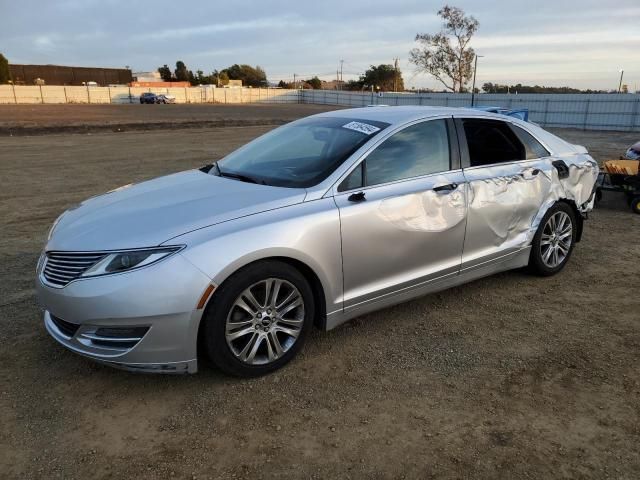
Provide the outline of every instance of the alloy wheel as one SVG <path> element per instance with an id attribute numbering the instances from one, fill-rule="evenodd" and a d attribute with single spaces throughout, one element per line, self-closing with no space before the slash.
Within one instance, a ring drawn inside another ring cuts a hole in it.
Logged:
<path id="1" fill-rule="evenodd" d="M 542 261 L 548 268 L 556 268 L 564 262 L 570 251 L 573 235 L 573 227 L 571 218 L 565 211 L 558 211 L 549 217 L 544 227 L 540 242 L 540 252 Z"/>
<path id="2" fill-rule="evenodd" d="M 291 283 L 285 280 L 276 278 L 269 278 L 253 284 L 242 292 L 234 302 L 227 316 L 225 330 L 227 344 L 235 356 L 244 363 L 252 365 L 261 365 L 271 363 L 282 357 L 295 343 L 302 330 L 305 314 L 303 297 L 298 289 Z"/>

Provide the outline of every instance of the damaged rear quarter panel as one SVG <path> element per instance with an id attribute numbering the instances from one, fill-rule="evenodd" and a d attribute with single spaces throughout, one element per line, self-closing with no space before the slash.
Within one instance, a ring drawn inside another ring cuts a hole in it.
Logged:
<path id="1" fill-rule="evenodd" d="M 598 173 L 597 163 L 587 154 L 573 153 L 559 157 L 551 157 L 542 159 L 466 169 L 465 174 L 468 184 L 468 214 L 466 238 L 462 262 L 464 267 L 517 251 L 530 245 L 541 221 L 548 209 L 561 200 L 573 201 L 580 213 L 585 213 L 593 207 L 593 189 Z M 570 170 L 567 178 L 560 179 L 557 169 L 551 163 L 555 160 L 563 160 Z"/>

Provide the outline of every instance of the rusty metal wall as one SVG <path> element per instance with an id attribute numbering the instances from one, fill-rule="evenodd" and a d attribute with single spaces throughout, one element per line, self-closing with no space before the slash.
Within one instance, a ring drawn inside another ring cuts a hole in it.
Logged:
<path id="1" fill-rule="evenodd" d="M 10 64 L 9 67 L 13 82 L 17 85 L 33 85 L 38 78 L 44 80 L 46 85 L 83 85 L 83 82 L 95 82 L 101 86 L 106 86 L 112 84 L 127 84 L 133 80 L 131 70 L 127 69 L 103 68 L 81 67 L 49 65 L 30 65 Z"/>

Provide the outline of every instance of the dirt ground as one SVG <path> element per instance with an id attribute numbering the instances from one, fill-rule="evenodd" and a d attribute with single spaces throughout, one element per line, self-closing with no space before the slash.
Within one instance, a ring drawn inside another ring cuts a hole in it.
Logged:
<path id="1" fill-rule="evenodd" d="M 134 374 L 103 367 L 67 351 L 46 334 L 34 297 L 34 267 L 54 217 L 74 203 L 120 185 L 202 165 L 271 128 L 265 126 L 111 133 L 0 137 L 0 445 L 0 478 L 199 478 L 359 478 L 376 479 L 399 478 L 602 478 L 635 479 L 640 471 L 640 279 L 640 216 L 632 214 L 620 197 L 608 195 L 588 220 L 583 238 L 565 271 L 553 278 L 537 278 L 518 271 L 498 275 L 358 318 L 330 333 L 314 332 L 298 358 L 280 372 L 254 380 L 236 380 L 207 367 L 194 376 L 158 376 Z M 617 156 L 638 137 L 631 134 L 557 130 L 568 140 L 586 145 L 598 159 Z M 272 107 L 263 114 L 272 119 L 316 111 L 301 105 L 295 112 Z M 239 119 L 255 113 L 236 106 Z"/>
<path id="2" fill-rule="evenodd" d="M 339 108 L 335 106 L 317 105 L 282 104 L 278 105 L 266 104 L 231 105 L 219 104 L 212 105 L 202 104 L 144 105 L 137 104 L 125 105 L 76 105 L 36 104 L 34 105 L 0 105 L 0 136 L 32 135 L 41 134 L 101 132 L 110 131 L 120 132 L 159 129 L 192 128 L 259 125 L 278 125 L 306 115 Z"/>

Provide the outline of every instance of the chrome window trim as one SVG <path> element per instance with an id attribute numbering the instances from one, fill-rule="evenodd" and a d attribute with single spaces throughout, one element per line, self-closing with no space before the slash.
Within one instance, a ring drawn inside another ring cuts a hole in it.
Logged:
<path id="1" fill-rule="evenodd" d="M 356 192 L 363 192 L 372 190 L 380 187 L 384 187 L 388 186 L 420 180 L 428 179 L 430 177 L 434 177 L 442 175 L 446 175 L 456 173 L 463 173 L 463 169 L 456 169 L 454 170 L 449 170 L 441 172 L 427 174 L 414 177 L 406 178 L 393 181 L 381 184 L 372 185 L 349 190 L 341 191 L 333 195 L 335 197 L 339 197 L 345 194 L 350 194 Z"/>
<path id="2" fill-rule="evenodd" d="M 540 157 L 542 158 L 523 160 L 519 160 L 507 162 L 503 162 L 484 165 L 480 165 L 471 167 L 467 167 L 462 169 L 464 171 L 472 171 L 485 168 L 493 168 L 497 167 L 506 166 L 519 165 L 532 162 L 538 162 L 546 160 L 552 157 Z"/>

